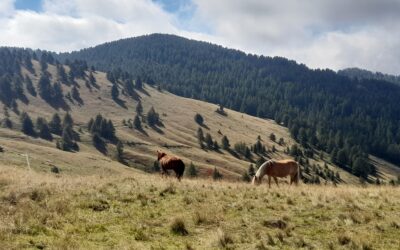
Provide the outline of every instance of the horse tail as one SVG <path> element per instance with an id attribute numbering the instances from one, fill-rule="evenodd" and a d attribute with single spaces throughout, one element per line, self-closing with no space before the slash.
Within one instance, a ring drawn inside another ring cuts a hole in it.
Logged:
<path id="1" fill-rule="evenodd" d="M 180 180 L 183 175 L 183 174 L 185 170 L 185 165 L 182 160 L 179 160 L 177 163 L 176 174 L 178 179 Z"/>
<path id="2" fill-rule="evenodd" d="M 295 183 L 298 184 L 300 179 L 301 174 L 300 170 L 301 172 L 301 169 L 299 163 L 296 162 L 297 170 L 295 177 Z"/>

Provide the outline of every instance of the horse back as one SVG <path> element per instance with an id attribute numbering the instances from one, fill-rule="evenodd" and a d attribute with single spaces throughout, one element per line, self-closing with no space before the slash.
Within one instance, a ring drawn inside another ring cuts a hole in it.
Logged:
<path id="1" fill-rule="evenodd" d="M 296 161 L 292 160 L 277 160 L 279 161 L 274 161 L 272 165 L 268 168 L 267 173 L 269 175 L 275 177 L 283 177 L 297 173 L 298 169 L 298 166 Z"/>

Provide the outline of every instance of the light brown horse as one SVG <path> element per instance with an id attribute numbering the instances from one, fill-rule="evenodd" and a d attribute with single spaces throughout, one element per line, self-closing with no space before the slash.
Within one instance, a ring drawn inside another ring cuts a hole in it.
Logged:
<path id="1" fill-rule="evenodd" d="M 252 183 L 254 185 L 259 185 L 264 175 L 268 175 L 269 188 L 271 185 L 271 177 L 273 177 L 278 187 L 278 182 L 277 177 L 283 177 L 290 176 L 290 185 L 294 182 L 297 184 L 299 180 L 300 174 L 300 170 L 299 166 L 297 162 L 293 160 L 269 160 L 262 164 L 258 170 L 253 178 Z"/>
<path id="2" fill-rule="evenodd" d="M 157 150 L 158 158 L 158 162 L 160 163 L 162 174 L 162 176 L 167 175 L 168 175 L 168 170 L 173 170 L 175 173 L 178 180 L 180 181 L 185 169 L 185 165 L 181 159 L 175 156 L 171 156 L 166 154 L 166 153 Z"/>

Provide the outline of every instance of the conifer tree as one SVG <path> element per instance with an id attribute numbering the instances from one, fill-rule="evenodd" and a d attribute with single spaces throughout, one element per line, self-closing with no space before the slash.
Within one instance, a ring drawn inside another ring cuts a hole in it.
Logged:
<path id="1" fill-rule="evenodd" d="M 54 134 L 59 135 L 61 136 L 62 132 L 61 118 L 60 117 L 57 113 L 55 113 L 52 118 L 50 122 L 49 123 L 50 132 Z"/>
<path id="2" fill-rule="evenodd" d="M 137 114 L 141 116 L 143 112 L 143 108 L 140 100 L 139 99 L 137 106 L 136 105 L 136 110 Z"/>
<path id="3" fill-rule="evenodd" d="M 134 122 L 134 127 L 138 130 L 142 130 L 142 127 L 140 118 L 137 114 L 134 118 L 133 124 Z"/>
<path id="4" fill-rule="evenodd" d="M 227 137 L 224 135 L 221 140 L 222 148 L 225 150 L 229 149 L 230 147 L 229 141 Z"/>
<path id="5" fill-rule="evenodd" d="M 51 141 L 53 140 L 53 138 L 51 134 L 50 129 L 47 122 L 44 118 L 40 117 L 38 117 L 36 121 L 36 129 L 38 132 L 38 136 L 43 139 Z"/>
<path id="6" fill-rule="evenodd" d="M 196 177 L 198 174 L 198 172 L 195 165 L 194 166 L 193 162 L 191 162 L 188 169 L 188 175 L 191 177 Z"/>
<path id="7" fill-rule="evenodd" d="M 29 115 L 25 112 L 21 114 L 21 125 L 22 123 L 21 131 L 25 134 L 31 136 L 36 136 L 36 132 L 35 132 L 33 123 Z"/>

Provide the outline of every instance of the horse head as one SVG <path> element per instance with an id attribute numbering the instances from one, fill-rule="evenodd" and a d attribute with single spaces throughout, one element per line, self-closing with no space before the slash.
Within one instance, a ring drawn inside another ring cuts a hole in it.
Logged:
<path id="1" fill-rule="evenodd" d="M 161 151 L 157 150 L 157 154 L 158 158 L 157 159 L 158 161 L 166 155 L 167 154 Z"/>
<path id="2" fill-rule="evenodd" d="M 259 176 L 255 175 L 252 180 L 252 184 L 255 185 L 260 185 L 261 183 L 261 178 Z"/>

